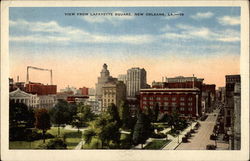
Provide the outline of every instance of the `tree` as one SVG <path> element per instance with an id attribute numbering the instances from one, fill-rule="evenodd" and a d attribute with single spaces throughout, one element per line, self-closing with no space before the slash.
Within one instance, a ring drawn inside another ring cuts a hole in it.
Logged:
<path id="1" fill-rule="evenodd" d="M 43 139 L 44 144 L 45 142 L 45 134 L 48 129 L 50 129 L 51 126 L 50 121 L 50 117 L 47 110 L 45 109 L 38 109 L 35 114 L 36 121 L 35 124 L 36 128 L 40 129 L 41 131 L 42 129 Z"/>
<path id="2" fill-rule="evenodd" d="M 109 107 L 108 106 L 107 112 L 110 116 L 111 121 L 116 121 L 119 127 L 120 125 L 121 127 L 121 121 L 118 110 L 116 105 L 112 103 Z"/>
<path id="3" fill-rule="evenodd" d="M 65 124 L 70 123 L 70 122 L 72 118 L 71 119 L 71 114 L 69 110 L 69 105 L 66 101 L 62 100 L 58 100 L 60 101 L 51 109 L 50 114 L 52 123 L 57 124 L 58 128 L 58 137 L 60 134 L 60 129 L 61 125 Z"/>
<path id="4" fill-rule="evenodd" d="M 129 108 L 127 102 L 122 101 L 119 107 L 119 115 L 122 122 L 122 127 L 125 128 L 129 128 L 130 120 L 131 118 Z"/>
<path id="5" fill-rule="evenodd" d="M 78 132 L 80 127 L 85 127 L 87 124 L 87 122 L 92 121 L 94 119 L 95 115 L 91 110 L 90 106 L 81 104 L 80 105 L 79 104 L 77 108 L 77 112 L 73 117 L 73 121 L 72 119 L 71 125 L 78 128 Z"/>
<path id="6" fill-rule="evenodd" d="M 16 103 L 12 100 L 10 100 L 9 111 L 9 139 L 12 140 L 22 140 L 25 138 L 26 134 L 27 128 L 31 128 L 34 127 L 35 118 L 34 117 L 34 112 L 31 108 L 30 110 L 27 105 L 23 103 Z"/>
<path id="7" fill-rule="evenodd" d="M 157 102 L 154 107 L 154 115 L 153 120 L 156 121 L 157 121 L 159 113 L 159 104 Z"/>
<path id="8" fill-rule="evenodd" d="M 111 148 L 115 146 L 116 148 L 119 144 L 120 134 L 119 127 L 120 129 L 120 126 L 115 119 L 114 121 L 114 116 L 110 116 L 112 115 L 108 112 L 104 112 L 93 122 L 92 127 L 84 132 L 83 136 L 86 143 L 90 143 L 93 137 L 95 137 L 100 140 L 101 144 L 101 148 Z"/>
<path id="9" fill-rule="evenodd" d="M 83 136 L 84 139 L 86 144 L 89 144 L 94 136 L 96 136 L 96 133 L 94 129 L 92 128 L 85 130 Z"/>
<path id="10" fill-rule="evenodd" d="M 151 132 L 151 126 L 150 119 L 143 113 L 139 113 L 137 121 L 135 125 L 133 134 L 133 138 L 132 138 L 135 145 L 140 144 L 141 144 L 142 149 L 143 147 L 143 143 L 144 145 L 149 136 Z"/>

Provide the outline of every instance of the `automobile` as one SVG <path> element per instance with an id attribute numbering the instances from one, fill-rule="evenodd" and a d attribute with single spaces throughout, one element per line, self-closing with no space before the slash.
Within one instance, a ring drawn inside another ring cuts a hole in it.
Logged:
<path id="1" fill-rule="evenodd" d="M 213 145 L 210 144 L 206 146 L 206 150 L 215 150 L 217 148 L 215 147 L 217 146 Z"/>

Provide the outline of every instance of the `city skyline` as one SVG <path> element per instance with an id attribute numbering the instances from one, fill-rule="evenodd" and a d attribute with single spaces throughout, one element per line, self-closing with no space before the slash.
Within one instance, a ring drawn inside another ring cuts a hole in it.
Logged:
<path id="1" fill-rule="evenodd" d="M 100 73 L 103 64 L 107 62 L 111 76 L 116 77 L 120 74 L 125 74 L 127 70 L 133 67 L 137 67 L 144 68 L 147 72 L 147 83 L 151 85 L 153 81 L 161 81 L 163 76 L 171 77 L 178 76 L 190 76 L 194 75 L 200 78 L 204 78 L 204 82 L 208 84 L 216 84 L 217 87 L 225 85 L 225 75 L 240 73 L 240 7 L 152 7 L 119 7 L 115 8 L 107 7 L 93 8 L 89 7 L 83 8 L 36 8 L 35 10 L 31 8 L 10 8 L 10 77 L 16 79 L 18 75 L 21 81 L 25 81 L 26 77 L 26 66 L 35 66 L 43 68 L 53 69 L 53 82 L 58 86 L 58 90 L 64 88 L 68 85 L 78 87 L 86 86 L 90 88 L 94 86 Z M 70 12 L 117 12 L 115 13 L 155 12 L 174 13 L 179 12 L 184 13 L 184 16 L 124 16 L 118 17 L 112 16 L 98 16 L 94 17 L 86 16 L 64 16 Z M 36 82 L 49 83 L 49 74 L 35 71 L 30 71 L 30 80 Z"/>

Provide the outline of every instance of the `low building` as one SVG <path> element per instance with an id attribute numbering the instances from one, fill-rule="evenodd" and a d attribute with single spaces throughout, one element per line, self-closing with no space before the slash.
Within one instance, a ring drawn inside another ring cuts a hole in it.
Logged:
<path id="1" fill-rule="evenodd" d="M 55 85 L 45 85 L 41 83 L 28 82 L 30 83 L 26 84 L 26 88 L 25 88 L 27 93 L 35 94 L 40 95 L 45 95 L 56 94 L 57 92 L 57 86 Z"/>
<path id="2" fill-rule="evenodd" d="M 67 97 L 67 102 L 70 103 L 78 103 L 76 104 L 83 103 L 84 104 L 89 97 L 90 96 L 82 95 L 70 95 L 68 96 Z"/>
<path id="3" fill-rule="evenodd" d="M 118 82 L 108 83 L 104 85 L 103 84 L 102 91 L 102 111 L 106 111 L 107 107 L 111 105 L 112 103 L 116 105 L 117 106 L 119 106 L 121 102 L 126 100 L 126 88 L 125 84 L 121 81 L 116 81 Z"/>
<path id="4" fill-rule="evenodd" d="M 176 111 L 181 114 L 182 117 L 190 118 L 191 117 L 196 118 L 202 115 L 201 97 L 200 90 L 201 89 L 195 88 L 153 88 L 149 89 L 141 89 L 140 92 L 140 108 L 143 110 L 147 108 L 152 108 L 157 105 L 159 106 L 161 112 L 170 114 Z"/>
<path id="5" fill-rule="evenodd" d="M 96 114 L 100 114 L 101 112 L 101 106 L 102 102 L 95 98 L 95 96 L 89 96 L 89 98 L 85 101 L 85 105 L 87 105 L 91 106 L 92 113 L 93 112 Z"/>
<path id="6" fill-rule="evenodd" d="M 83 88 L 79 88 L 81 96 L 82 95 L 89 95 L 89 88 L 85 87 L 81 87 Z"/>
<path id="7" fill-rule="evenodd" d="M 56 95 L 39 95 L 38 97 L 39 103 L 38 108 L 48 108 L 46 109 L 50 108 L 53 108 L 56 104 L 57 102 Z"/>
<path id="8" fill-rule="evenodd" d="M 35 95 L 27 93 L 23 91 L 18 88 L 17 90 L 16 88 L 16 90 L 9 93 L 9 99 L 14 101 L 16 103 L 22 103 L 26 104 L 29 108 L 35 108 L 39 107 L 39 99 L 37 95 L 35 93 Z"/>

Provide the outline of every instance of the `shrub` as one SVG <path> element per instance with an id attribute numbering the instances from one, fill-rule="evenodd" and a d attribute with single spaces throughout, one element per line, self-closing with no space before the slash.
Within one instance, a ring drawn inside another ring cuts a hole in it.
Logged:
<path id="1" fill-rule="evenodd" d="M 127 135 L 128 134 L 123 134 L 122 136 L 121 134 L 120 147 L 122 149 L 130 149 L 132 145 L 132 139 L 131 134 Z"/>
<path id="2" fill-rule="evenodd" d="M 153 133 L 152 133 L 150 137 L 155 138 L 165 138 L 166 136 L 166 134 L 162 133 L 157 133 L 159 134 Z"/>
<path id="3" fill-rule="evenodd" d="M 51 140 L 47 143 L 46 148 L 49 149 L 67 149 L 67 145 L 65 143 L 62 139 L 57 138 L 52 140 Z"/>

